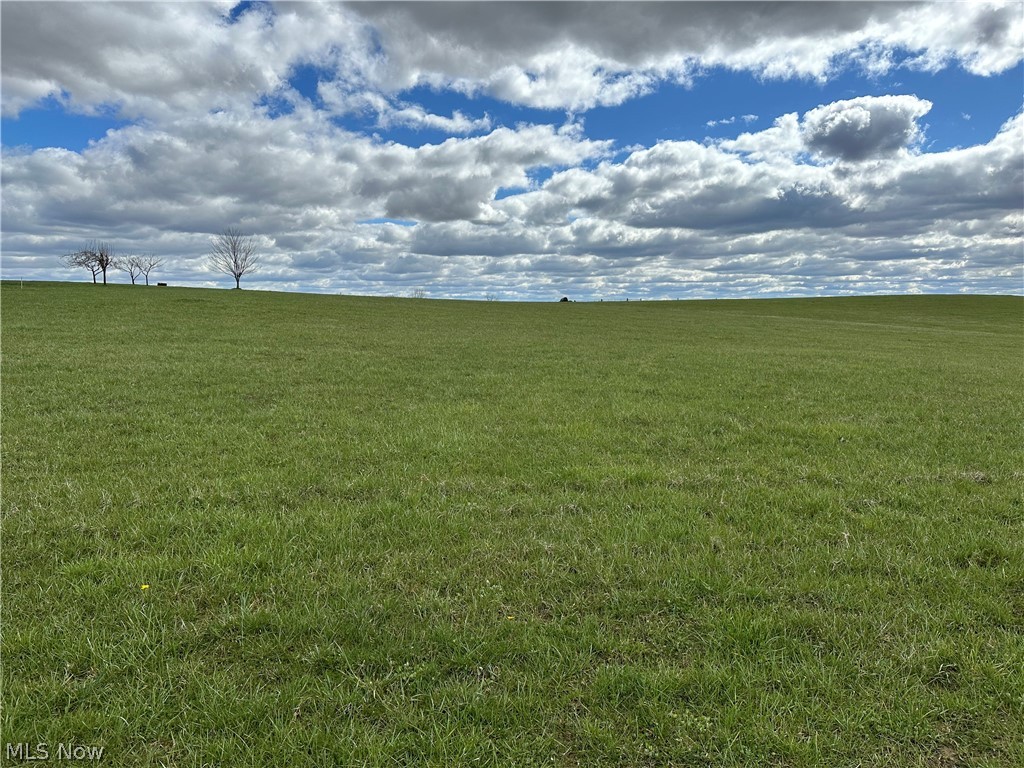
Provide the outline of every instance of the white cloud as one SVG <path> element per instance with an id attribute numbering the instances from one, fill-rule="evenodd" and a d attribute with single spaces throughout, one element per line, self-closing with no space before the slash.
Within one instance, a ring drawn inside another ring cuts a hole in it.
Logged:
<path id="1" fill-rule="evenodd" d="M 218 232 L 227 222 L 269 233 L 343 224 L 377 216 L 437 221 L 453 219 L 488 220 L 496 216 L 489 204 L 498 188 L 527 185 L 531 168 L 574 165 L 607 152 L 610 143 L 585 140 L 577 127 L 528 126 L 495 129 L 487 135 L 412 148 L 346 133 L 312 111 L 270 120 L 256 111 L 247 115 L 216 113 L 158 128 L 135 126 L 116 131 L 79 153 L 49 149 L 4 158 L 5 229 L 45 229 L 52 220 L 74 221 L 81 227 L 144 224 L 204 232 Z"/>
<path id="2" fill-rule="evenodd" d="M 807 77 L 821 80 L 848 62 L 878 73 L 892 67 L 898 51 L 911 52 L 914 67 L 930 69 L 957 64 L 979 75 L 1004 71 L 1022 60 L 1024 23 L 1019 3 L 777 3 L 758 5 L 731 3 L 353 3 L 276 3 L 271 11 L 256 5 L 231 24 L 227 15 L 232 3 L 80 3 L 28 2 L 2 5 L 3 113 L 10 116 L 50 95 L 85 113 L 111 104 L 127 117 L 172 118 L 186 111 L 231 108 L 288 90 L 288 78 L 298 64 L 321 67 L 326 81 L 341 83 L 346 91 L 391 95 L 416 85 L 448 87 L 467 93 L 486 93 L 518 104 L 575 111 L 620 103 L 650 91 L 661 81 L 688 82 L 704 69 L 722 67 L 778 78 Z"/>
<path id="3" fill-rule="evenodd" d="M 717 142 L 718 146 L 725 150 L 743 154 L 753 162 L 773 162 L 787 165 L 792 163 L 794 157 L 807 150 L 802 135 L 799 116 L 795 113 L 788 113 L 777 118 L 770 128 L 754 133 L 744 133 L 733 139 L 728 139 Z"/>
<path id="4" fill-rule="evenodd" d="M 340 82 L 323 82 L 318 85 L 317 93 L 327 109 L 334 115 L 359 114 L 372 114 L 376 116 L 376 127 L 383 129 L 400 126 L 416 129 L 426 128 L 453 134 L 467 134 L 490 130 L 493 125 L 489 116 L 473 118 L 458 110 L 454 111 L 450 117 L 431 113 L 419 105 L 388 97 L 380 93 L 367 90 L 350 90 Z"/>
<path id="5" fill-rule="evenodd" d="M 483 115 L 416 104 L 405 90 L 418 85 L 573 111 L 625 102 L 668 81 L 685 83 L 718 66 L 763 76 L 824 78 L 848 64 L 883 73 L 909 51 L 917 68 L 957 65 L 978 74 L 1003 71 L 1022 59 L 1020 5 L 819 3 L 744 5 L 730 3 L 288 4 L 250 11 L 231 24 L 225 4 L 2 3 L 3 114 L 12 115 L 48 96 L 84 113 L 109 108 L 138 121 L 80 150 L 5 151 L 2 170 L 4 275 L 53 277 L 60 254 L 95 236 L 165 257 L 164 275 L 174 281 L 208 285 L 214 279 L 203 262 L 210 234 L 232 225 L 265 237 L 267 264 L 252 285 L 391 294 L 399 286 L 425 287 L 431 295 L 516 297 L 735 294 L 962 289 L 1002 292 L 1021 283 L 1024 119 L 1018 114 L 985 144 L 944 152 L 918 151 L 929 102 L 912 95 L 858 97 L 765 119 L 766 129 L 706 143 L 667 141 L 614 153 L 612 142 L 588 139 L 580 124 L 502 126 Z M 378 127 L 424 128 L 455 135 L 415 148 L 342 130 L 334 118 L 355 113 L 370 116 Z M 319 79 L 318 99 L 306 100 L 289 82 L 299 65 L 313 66 Z M 708 124 L 749 126 L 759 115 L 727 115 Z M 273 100 L 284 101 L 292 112 L 271 118 Z M 498 200 L 499 190 L 526 190 Z"/>
<path id="6" fill-rule="evenodd" d="M 757 114 L 745 114 L 738 117 L 736 116 L 728 116 L 730 117 L 714 120 L 710 120 L 705 123 L 706 127 L 714 127 L 720 125 L 730 125 L 735 124 L 738 120 L 742 120 L 743 122 L 748 124 L 759 119 Z"/>
<path id="7" fill-rule="evenodd" d="M 248 104 L 261 94 L 277 89 L 288 69 L 278 51 L 268 18 L 257 10 L 244 15 L 232 26 L 225 22 L 231 3 L 23 3 L 5 3 L 2 8 L 3 114 L 8 117 L 44 97 L 54 97 L 76 111 L 90 113 L 107 104 L 116 107 L 125 117 L 155 116 Z"/>
<path id="8" fill-rule="evenodd" d="M 80 153 L 49 149 L 4 157 L 4 274 L 52 276 L 59 254 L 98 234 L 120 246 L 165 256 L 164 278 L 207 285 L 213 278 L 203 263 L 209 234 L 232 224 L 267 237 L 268 266 L 250 285 L 393 294 L 402 285 L 427 288 L 436 295 L 545 297 L 545 290 L 585 297 L 782 293 L 853 292 L 962 287 L 999 292 L 1019 279 L 1024 179 L 1024 119 L 1018 114 L 986 145 L 938 153 L 898 153 L 849 173 L 844 163 L 814 164 L 803 154 L 752 159 L 737 147 L 666 141 L 613 161 L 605 144 L 585 140 L 578 127 L 523 126 L 411 149 L 342 132 L 313 113 L 271 120 L 256 111 L 245 117 L 214 114 L 166 128 L 125 128 Z M 565 167 L 530 191 L 495 201 L 497 188 L 527 184 L 530 167 Z M 417 226 L 357 223 L 383 217 L 415 219 Z M 801 138 L 797 117 L 779 123 Z M 605 157 L 589 171 L 579 163 Z"/>
<path id="9" fill-rule="evenodd" d="M 915 121 L 931 110 L 931 102 L 911 96 L 879 96 L 840 101 L 811 110 L 804 117 L 802 127 L 803 138 L 808 148 L 824 157 L 852 161 L 858 161 L 889 156 L 912 145 L 919 140 L 921 134 Z"/>
<path id="10" fill-rule="evenodd" d="M 824 160 L 838 160 L 852 162 L 881 159 L 916 147 L 923 135 L 916 121 L 929 112 L 932 106 L 931 102 L 909 95 L 862 96 L 819 106 L 800 117 L 793 112 L 777 119 L 771 128 L 755 133 L 743 133 L 738 138 L 719 141 L 718 146 L 727 151 L 745 153 L 751 160 L 791 162 L 793 158 L 803 153 L 811 153 Z"/>
<path id="11" fill-rule="evenodd" d="M 773 78 L 824 78 L 848 62 L 876 74 L 892 68 L 899 52 L 912 53 L 914 67 L 936 68 L 957 63 L 973 73 L 985 75 L 1007 70 L 1021 60 L 1024 24 L 1020 7 L 1012 3 L 879 4 L 814 2 L 757 4 L 689 3 L 488 3 L 439 6 L 427 3 L 367 3 L 356 9 L 378 32 L 388 60 L 378 73 L 385 88 L 401 89 L 417 84 L 452 85 L 466 92 L 481 91 L 525 105 L 576 110 L 618 103 L 647 91 L 658 81 L 688 82 L 700 69 L 723 67 Z"/>
<path id="12" fill-rule="evenodd" d="M 395 125 L 401 125 L 417 128 L 429 128 L 453 134 L 466 134 L 489 130 L 493 126 L 489 116 L 474 119 L 467 116 L 459 110 L 455 110 L 450 117 L 428 113 L 425 109 L 418 105 L 401 105 L 396 108 L 382 114 L 378 124 L 385 129 Z"/>

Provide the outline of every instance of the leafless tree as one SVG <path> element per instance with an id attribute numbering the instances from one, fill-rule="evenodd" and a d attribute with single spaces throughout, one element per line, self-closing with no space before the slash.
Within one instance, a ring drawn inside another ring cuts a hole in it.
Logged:
<path id="1" fill-rule="evenodd" d="M 130 277 L 132 285 L 135 285 L 137 278 L 143 273 L 143 262 L 141 256 L 131 254 L 119 259 L 116 264 L 117 268 L 128 273 Z"/>
<path id="2" fill-rule="evenodd" d="M 140 268 L 145 278 L 145 284 L 149 286 L 148 278 L 151 271 L 162 264 L 162 259 L 158 258 L 153 255 L 147 255 L 149 256 L 140 257 Z"/>
<path id="3" fill-rule="evenodd" d="M 100 268 L 103 278 L 103 284 L 106 285 L 107 281 L 107 273 L 109 269 L 117 268 L 118 262 L 118 258 L 110 245 L 103 242 L 95 242 L 91 246 L 97 264 Z"/>
<path id="4" fill-rule="evenodd" d="M 94 284 L 97 283 L 97 277 L 101 271 L 91 252 L 85 251 L 77 251 L 79 252 L 68 253 L 61 257 L 62 262 L 69 268 L 84 268 L 91 272 Z"/>
<path id="5" fill-rule="evenodd" d="M 64 257 L 65 264 L 72 267 L 80 267 L 88 269 L 92 273 L 94 284 L 98 275 L 102 274 L 104 286 L 107 282 L 107 271 L 112 268 L 118 268 L 119 261 L 112 248 L 106 243 L 93 241 L 84 248 L 76 252 L 68 254 Z"/>
<path id="6" fill-rule="evenodd" d="M 240 289 L 240 278 L 255 271 L 259 268 L 259 256 L 257 252 L 257 238 L 252 235 L 244 235 L 234 228 L 229 228 L 214 239 L 209 259 L 209 263 L 215 270 L 234 277 L 236 284 L 236 289 Z"/>

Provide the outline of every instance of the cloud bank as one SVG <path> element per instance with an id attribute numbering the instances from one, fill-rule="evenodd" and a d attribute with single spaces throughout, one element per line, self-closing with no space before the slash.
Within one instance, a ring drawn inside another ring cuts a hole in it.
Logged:
<path id="1" fill-rule="evenodd" d="M 273 4 L 233 13 L 232 3 L 83 3 L 3 3 L 2 34 L 3 113 L 10 117 L 50 99 L 80 113 L 113 113 L 133 121 L 80 150 L 6 148 L 2 167 L 4 277 L 54 277 L 59 255 L 94 237 L 106 237 L 123 249 L 158 253 L 177 282 L 214 284 L 204 260 L 210 236 L 229 225 L 260 234 L 267 259 L 253 286 L 365 293 L 401 293 L 416 287 L 431 295 L 508 298 L 754 295 L 930 290 L 1004 292 L 1020 285 L 1024 190 L 1024 119 L 1017 110 L 994 136 L 974 146 L 933 153 L 922 149 L 932 103 L 911 93 L 842 98 L 800 113 L 762 115 L 766 130 L 739 132 L 759 118 L 740 109 L 708 122 L 737 131 L 730 139 L 672 140 L 629 149 L 586 135 L 586 111 L 626 103 L 668 82 L 687 84 L 717 66 L 769 78 L 809 78 L 824 82 L 846 67 L 877 73 L 901 66 L 930 72 L 954 65 L 980 77 L 1007 70 L 1021 61 L 1022 12 L 1014 4 L 792 3 L 459 3 Z M 500 124 L 485 112 L 433 111 L 407 97 L 417 87 L 565 111 L 554 123 Z M 346 126 L 351 115 L 369 116 L 376 128 L 428 128 L 448 133 L 448 139 L 413 147 Z M 316 74 L 316 96 L 300 92 L 293 77 L 301 66 Z"/>
<path id="2" fill-rule="evenodd" d="M 185 111 L 242 106 L 259 96 L 286 90 L 289 73 L 299 64 L 321 67 L 326 81 L 350 91 L 392 94 L 419 85 L 485 94 L 514 103 L 579 111 L 602 105 L 620 104 L 666 81 L 687 82 L 712 66 L 748 71 L 767 78 L 809 77 L 823 81 L 845 66 L 858 66 L 876 73 L 892 69 L 897 51 L 913 54 L 905 66 L 931 71 L 955 64 L 979 76 L 1004 71 L 1020 61 L 1024 25 L 1018 5 L 981 3 L 800 2 L 738 3 L 378 2 L 349 4 L 279 3 L 254 6 L 232 19 L 230 3 L 8 3 L 3 10 L 4 115 L 11 115 L 49 96 L 85 112 L 106 106 L 130 117 L 175 115 Z"/>

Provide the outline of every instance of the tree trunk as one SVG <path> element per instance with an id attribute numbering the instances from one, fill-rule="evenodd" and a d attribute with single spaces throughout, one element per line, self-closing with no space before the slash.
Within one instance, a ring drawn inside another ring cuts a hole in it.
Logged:
<path id="1" fill-rule="evenodd" d="M 239 275 L 235 275 L 236 283 L 236 289 L 240 289 L 240 277 Z"/>
<path id="2" fill-rule="evenodd" d="M 106 285 L 107 283 L 107 278 L 106 269 L 103 269 L 103 284 Z"/>

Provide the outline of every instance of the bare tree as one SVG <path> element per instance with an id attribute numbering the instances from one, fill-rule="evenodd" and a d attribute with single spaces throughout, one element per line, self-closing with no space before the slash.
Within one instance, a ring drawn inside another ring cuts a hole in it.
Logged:
<path id="1" fill-rule="evenodd" d="M 137 278 L 143 273 L 143 261 L 141 256 L 130 254 L 118 260 L 116 264 L 117 268 L 130 274 L 131 284 L 135 286 Z"/>
<path id="2" fill-rule="evenodd" d="M 91 252 L 85 250 L 66 254 L 61 257 L 62 262 L 69 268 L 85 268 L 92 274 L 93 284 L 97 283 L 97 277 L 101 271 Z"/>
<path id="3" fill-rule="evenodd" d="M 145 278 L 145 285 L 149 285 L 148 279 L 151 271 L 162 264 L 162 259 L 158 258 L 153 255 L 149 255 L 144 257 L 140 257 L 140 268 Z"/>
<path id="4" fill-rule="evenodd" d="M 67 265 L 73 267 L 82 267 L 87 269 L 92 273 L 94 282 L 100 273 L 103 277 L 103 284 L 107 284 L 107 270 L 118 267 L 119 261 L 112 248 L 106 243 L 94 241 L 79 251 L 65 255 L 64 260 Z"/>
<path id="5" fill-rule="evenodd" d="M 236 289 L 240 289 L 240 278 L 255 271 L 259 268 L 259 256 L 257 252 L 257 241 L 254 235 L 244 235 L 234 228 L 229 228 L 213 240 L 212 248 L 209 258 L 209 263 L 215 270 L 234 277 L 236 284 Z"/>
<path id="6" fill-rule="evenodd" d="M 118 264 L 118 258 L 110 245 L 104 242 L 94 242 L 90 245 L 96 262 L 102 272 L 103 280 L 103 284 L 107 285 L 107 273 L 109 269 L 117 268 Z"/>

